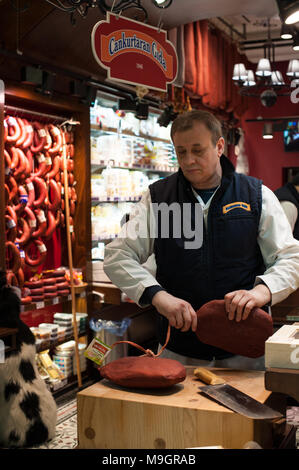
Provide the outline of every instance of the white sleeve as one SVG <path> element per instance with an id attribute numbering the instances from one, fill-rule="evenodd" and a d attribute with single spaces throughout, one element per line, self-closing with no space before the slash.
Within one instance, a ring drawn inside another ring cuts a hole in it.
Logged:
<path id="1" fill-rule="evenodd" d="M 135 205 L 128 222 L 124 224 L 117 238 L 110 243 L 105 248 L 104 265 L 104 272 L 117 287 L 127 294 L 127 296 L 140 306 L 139 300 L 146 288 L 155 285 L 159 285 L 156 279 L 147 269 L 142 266 L 153 252 L 154 248 L 154 239 L 151 235 L 154 228 L 153 223 L 154 217 L 152 212 L 150 191 L 147 190 L 139 203 Z"/>
<path id="2" fill-rule="evenodd" d="M 292 232 L 294 229 L 294 227 L 297 220 L 298 215 L 298 211 L 296 205 L 289 201 L 280 201 L 282 207 L 291 226 Z"/>
<path id="3" fill-rule="evenodd" d="M 278 199 L 270 189 L 263 185 L 262 188 L 262 209 L 259 227 L 258 241 L 264 261 L 266 269 L 263 275 L 257 277 L 255 285 L 261 280 L 267 285 L 272 295 L 271 305 L 274 305 L 288 297 L 291 293 L 299 288 L 299 241 L 294 238 L 292 232 L 291 227 Z"/>

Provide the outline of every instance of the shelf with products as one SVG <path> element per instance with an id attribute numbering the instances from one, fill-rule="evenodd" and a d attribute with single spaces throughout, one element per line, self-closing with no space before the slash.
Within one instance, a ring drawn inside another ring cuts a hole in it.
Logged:
<path id="1" fill-rule="evenodd" d="M 61 296 L 57 295 L 57 296 L 50 299 L 45 299 L 41 301 L 37 302 L 31 302 L 27 304 L 22 304 L 21 307 L 21 312 L 25 312 L 26 311 L 42 309 L 48 306 L 54 305 L 66 302 L 67 301 L 71 301 L 71 295 L 69 292 L 69 294 L 65 296 Z M 83 285 L 79 285 L 74 287 L 75 291 L 75 295 L 79 295 L 81 297 L 85 297 L 86 295 L 86 288 L 88 284 L 86 283 L 81 284 Z"/>
<path id="2" fill-rule="evenodd" d="M 74 331 L 73 314 L 69 313 L 61 313 L 57 312 L 50 323 L 39 323 L 38 326 L 30 328 L 35 337 L 36 343 L 36 360 L 39 372 L 41 376 L 45 381 L 49 389 L 60 389 L 69 383 L 70 377 L 75 376 L 77 371 L 77 367 L 75 349 L 75 338 Z M 84 355 L 88 342 L 88 315 L 85 313 L 76 313 L 77 334 L 80 369 L 84 373 L 87 369 L 87 363 Z"/>
<path id="3" fill-rule="evenodd" d="M 95 105 L 91 110 L 91 206 L 92 246 L 92 260 L 102 259 L 103 245 L 117 237 L 126 215 L 132 211 L 134 204 L 140 201 L 150 184 L 174 173 L 178 168 L 176 156 L 170 137 L 170 127 L 161 127 L 158 123 L 159 111 L 150 109 L 148 120 L 138 120 L 132 112 L 117 112 L 118 101 L 115 97 L 99 94 Z"/>
<path id="4" fill-rule="evenodd" d="M 153 141 L 160 142 L 171 145 L 171 141 L 170 139 L 153 136 L 149 134 L 145 134 L 142 132 L 138 132 L 137 134 L 132 131 L 128 130 L 122 130 L 120 126 L 120 128 L 114 128 L 100 125 L 92 124 L 91 125 L 91 131 L 101 132 L 106 133 L 110 133 L 115 134 L 115 133 L 130 137 L 138 137 L 147 140 Z"/>

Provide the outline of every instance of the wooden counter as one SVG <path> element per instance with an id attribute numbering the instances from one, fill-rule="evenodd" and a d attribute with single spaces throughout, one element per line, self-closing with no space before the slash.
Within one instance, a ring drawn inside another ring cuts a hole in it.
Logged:
<path id="1" fill-rule="evenodd" d="M 84 449 L 88 448 L 151 449 L 159 448 L 178 449 L 206 446 L 219 446 L 237 449 L 242 448 L 247 441 L 255 440 L 264 448 L 272 447 L 271 434 L 272 422 L 261 420 L 253 420 L 240 415 L 199 394 L 199 386 L 204 384 L 193 376 L 194 367 L 187 367 L 187 377 L 185 381 L 170 388 L 158 391 L 148 390 L 126 389 L 110 383 L 105 379 L 78 393 L 78 447 Z M 237 388 L 263 403 L 267 400 L 271 393 L 265 390 L 264 383 L 264 372 L 258 371 L 238 371 L 226 369 L 213 369 L 218 375 Z"/>

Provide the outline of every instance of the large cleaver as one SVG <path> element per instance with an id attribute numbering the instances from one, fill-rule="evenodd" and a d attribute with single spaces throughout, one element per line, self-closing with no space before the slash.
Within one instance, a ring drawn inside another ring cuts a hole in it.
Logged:
<path id="1" fill-rule="evenodd" d="M 210 384 L 207 386 L 199 387 L 200 391 L 204 394 L 232 410 L 247 417 L 254 419 L 270 419 L 281 418 L 282 414 L 259 402 L 253 398 L 228 384 L 225 381 L 208 370 L 203 368 L 197 368 L 193 371 L 195 376 L 205 383 Z"/>

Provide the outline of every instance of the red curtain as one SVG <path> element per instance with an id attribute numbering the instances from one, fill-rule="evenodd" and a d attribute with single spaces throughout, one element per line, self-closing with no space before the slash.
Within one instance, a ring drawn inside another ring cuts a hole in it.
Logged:
<path id="1" fill-rule="evenodd" d="M 246 110 L 248 106 L 248 99 L 240 95 L 237 87 L 232 80 L 233 68 L 234 64 L 243 62 L 246 68 L 251 68 L 250 63 L 245 55 L 239 53 L 235 44 L 225 37 L 221 31 L 215 28 L 211 29 L 207 20 L 203 20 L 185 25 L 184 30 L 185 64 L 185 82 L 184 87 L 190 97 L 201 100 L 201 103 L 206 107 L 216 111 L 232 112 L 236 118 L 240 118 Z"/>

